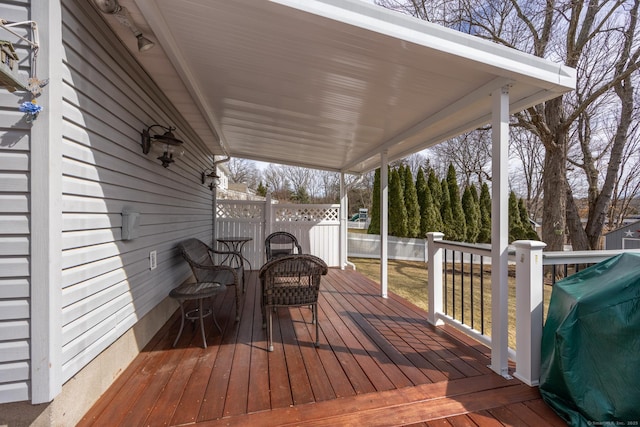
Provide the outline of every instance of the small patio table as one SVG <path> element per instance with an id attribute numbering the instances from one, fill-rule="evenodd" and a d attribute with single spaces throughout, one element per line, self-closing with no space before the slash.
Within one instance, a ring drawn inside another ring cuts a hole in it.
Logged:
<path id="1" fill-rule="evenodd" d="M 217 238 L 216 240 L 225 246 L 229 252 L 233 252 L 240 256 L 244 262 L 246 262 L 249 266 L 249 270 L 253 269 L 252 268 L 251 263 L 242 254 L 242 249 L 246 243 L 253 240 L 252 237 L 233 236 L 225 237 Z M 240 266 L 239 262 L 236 268 Z"/>
<path id="2" fill-rule="evenodd" d="M 169 296 L 175 299 L 179 302 L 181 311 L 181 323 L 179 331 L 173 345 L 175 347 L 182 333 L 184 327 L 185 319 L 193 321 L 199 319 L 204 348 L 207 347 L 203 318 L 211 315 L 218 330 L 223 333 L 215 317 L 212 303 L 210 308 L 203 309 L 203 300 L 206 298 L 211 298 L 226 291 L 226 285 L 214 282 L 201 282 L 199 283 L 190 283 L 182 285 L 170 291 Z M 185 313 L 184 304 L 186 300 L 198 300 L 198 308 L 189 311 Z"/>

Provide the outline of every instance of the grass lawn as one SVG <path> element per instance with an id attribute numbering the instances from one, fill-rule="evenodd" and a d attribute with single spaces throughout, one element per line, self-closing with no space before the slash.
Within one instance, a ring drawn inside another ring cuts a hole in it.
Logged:
<path id="1" fill-rule="evenodd" d="M 460 266 L 456 264 L 456 290 L 455 319 L 462 320 L 462 314 L 464 309 L 464 324 L 471 325 L 471 303 L 473 299 L 473 328 L 481 331 L 481 320 L 484 316 L 484 334 L 491 336 L 491 281 L 489 264 L 484 266 L 484 277 L 483 288 L 481 291 L 479 267 L 475 267 L 473 280 L 474 284 L 472 293 L 470 283 L 469 266 L 465 265 L 465 284 L 464 295 L 465 303 L 463 308 L 462 299 L 463 293 L 460 286 Z M 395 260 L 388 260 L 388 290 L 410 301 L 426 311 L 428 307 L 428 292 L 427 288 L 428 276 L 427 266 L 424 262 Z M 379 259 L 350 258 L 349 260 L 355 264 L 358 271 L 378 283 L 380 275 L 380 263 Z M 509 308 L 508 312 L 509 322 L 509 346 L 515 349 L 515 274 L 509 273 Z M 449 287 L 447 298 L 448 314 L 453 315 L 453 291 Z M 546 288 L 544 294 L 545 313 L 549 302 L 550 292 Z M 484 299 L 484 308 L 481 309 L 480 299 Z M 449 274 L 451 274 L 451 266 L 449 266 Z"/>

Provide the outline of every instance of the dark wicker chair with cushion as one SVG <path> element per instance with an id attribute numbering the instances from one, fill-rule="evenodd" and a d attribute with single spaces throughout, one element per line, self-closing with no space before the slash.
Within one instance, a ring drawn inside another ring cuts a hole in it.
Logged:
<path id="1" fill-rule="evenodd" d="M 275 258 L 287 255 L 296 254 L 302 254 L 302 248 L 293 234 L 282 231 L 271 233 L 265 240 L 265 246 L 267 261 L 269 261 Z"/>
<path id="2" fill-rule="evenodd" d="M 218 283 L 229 286 L 231 285 L 235 286 L 236 300 L 236 321 L 240 321 L 240 300 L 242 292 L 241 285 L 243 279 L 244 269 L 242 258 L 236 261 L 238 266 L 233 268 L 228 265 L 218 265 L 214 260 L 214 254 L 218 254 L 224 256 L 228 261 L 238 253 L 214 250 L 203 242 L 195 238 L 191 238 L 181 242 L 178 246 L 180 251 L 185 260 L 189 263 L 196 281 L 200 283 Z"/>
<path id="3" fill-rule="evenodd" d="M 317 317 L 317 306 L 321 275 L 327 275 L 327 265 L 323 260 L 315 256 L 306 254 L 294 254 L 275 258 L 264 265 L 259 272 L 262 288 L 262 303 L 263 327 L 267 327 L 268 349 L 273 352 L 272 319 L 276 307 L 310 306 L 312 310 L 312 320 L 316 325 L 316 347 L 319 346 L 318 324 Z"/>

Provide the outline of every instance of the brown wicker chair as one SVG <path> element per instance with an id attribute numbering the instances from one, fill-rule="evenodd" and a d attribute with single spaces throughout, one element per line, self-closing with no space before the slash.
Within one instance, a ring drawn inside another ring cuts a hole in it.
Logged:
<path id="1" fill-rule="evenodd" d="M 275 258 L 287 255 L 296 254 L 302 254 L 302 248 L 293 234 L 283 231 L 279 231 L 270 234 L 265 240 L 265 248 L 267 260 L 268 262 Z"/>
<path id="2" fill-rule="evenodd" d="M 312 307 L 312 319 L 316 326 L 316 347 L 319 346 L 318 324 L 317 317 L 317 305 L 321 275 L 327 275 L 327 265 L 323 260 L 313 255 L 301 254 L 295 254 L 278 257 L 267 263 L 262 267 L 259 273 L 262 287 L 262 303 L 263 327 L 267 327 L 267 317 L 268 321 L 267 335 L 269 351 L 273 351 L 272 319 L 273 313 L 277 307 L 308 306 Z"/>
<path id="3" fill-rule="evenodd" d="M 198 283 L 218 283 L 229 286 L 231 285 L 235 286 L 236 300 L 236 321 L 240 321 L 240 299 L 243 291 L 241 281 L 243 280 L 244 268 L 242 257 L 237 260 L 237 266 L 221 265 L 215 263 L 213 255 L 217 254 L 225 256 L 225 259 L 229 260 L 239 255 L 233 252 L 219 251 L 211 248 L 203 242 L 195 238 L 191 238 L 181 242 L 178 246 L 181 253 L 185 260 L 189 263 L 195 278 Z"/>

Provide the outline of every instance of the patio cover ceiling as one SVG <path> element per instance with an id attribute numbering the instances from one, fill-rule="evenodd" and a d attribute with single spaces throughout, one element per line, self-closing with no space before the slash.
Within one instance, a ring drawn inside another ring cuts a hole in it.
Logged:
<path id="1" fill-rule="evenodd" d="M 504 86 L 510 86 L 510 109 L 512 113 L 552 98 L 575 88 L 575 70 L 358 0 L 180 0 L 120 0 L 120 4 L 128 8 L 136 24 L 145 35 L 157 42 L 155 48 L 138 54 L 131 32 L 110 16 L 104 17 L 213 153 L 256 160 L 352 173 L 366 172 L 380 166 L 380 153 L 387 149 L 389 161 L 398 159 L 490 122 L 492 109 L 490 93 Z"/>

